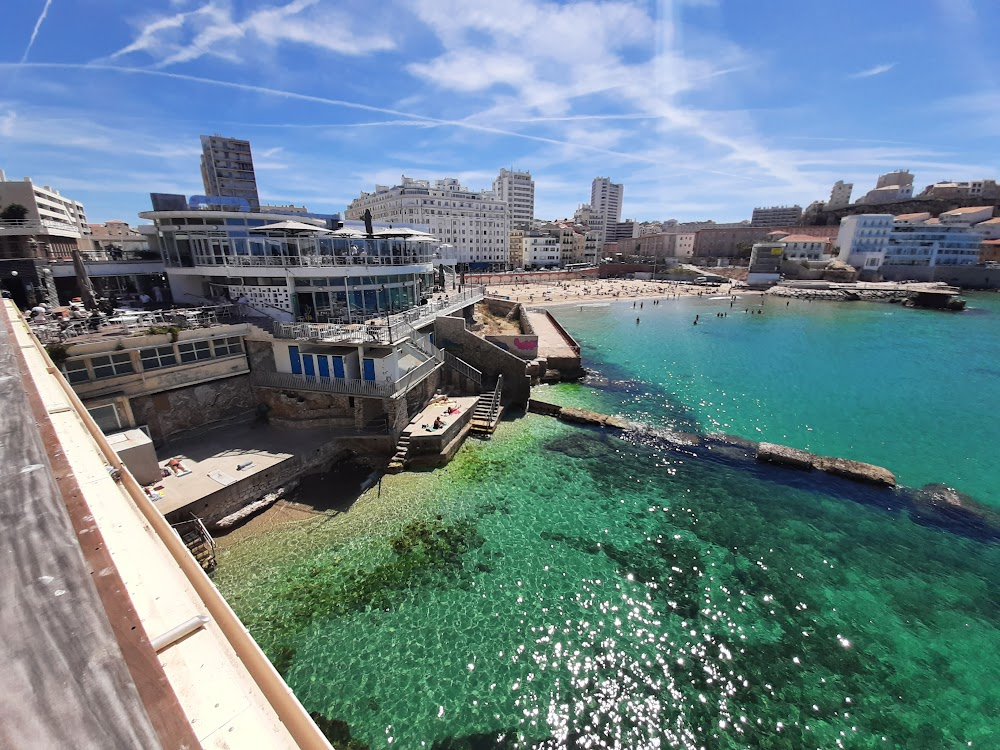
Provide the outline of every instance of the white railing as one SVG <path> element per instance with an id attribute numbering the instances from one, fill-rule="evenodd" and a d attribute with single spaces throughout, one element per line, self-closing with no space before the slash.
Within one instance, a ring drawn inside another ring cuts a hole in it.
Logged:
<path id="1" fill-rule="evenodd" d="M 413 368 L 397 380 L 381 382 L 331 377 L 300 375 L 256 370 L 251 372 L 251 382 L 258 386 L 294 390 L 303 390 L 382 398 L 390 398 L 402 395 L 422 381 L 443 363 L 435 359 L 429 359 Z"/>
<path id="2" fill-rule="evenodd" d="M 325 267 L 362 265 L 363 266 L 405 266 L 431 263 L 434 259 L 433 255 L 408 254 L 400 256 L 289 255 L 279 256 L 249 255 L 196 255 L 193 262 L 198 266 L 264 267 Z"/>
<path id="3" fill-rule="evenodd" d="M 390 345 L 410 335 L 414 329 L 432 322 L 439 315 L 447 315 L 484 299 L 484 288 L 478 286 L 457 294 L 453 294 L 444 299 L 434 300 L 405 312 L 371 320 L 366 323 L 347 324 L 293 323 L 274 323 L 274 334 L 276 338 L 318 341 L 330 343 L 366 343 Z"/>
<path id="4" fill-rule="evenodd" d="M 417 384 L 421 382 L 435 370 L 443 364 L 437 360 L 432 358 L 427 360 L 409 371 L 392 385 L 393 389 L 392 396 L 400 396 L 404 394 Z"/>
<path id="5" fill-rule="evenodd" d="M 381 383 L 373 381 L 346 379 L 331 377 L 311 376 L 255 370 L 250 373 L 253 385 L 294 390 L 304 390 L 385 398 L 392 397 L 395 384 L 388 382 Z"/>

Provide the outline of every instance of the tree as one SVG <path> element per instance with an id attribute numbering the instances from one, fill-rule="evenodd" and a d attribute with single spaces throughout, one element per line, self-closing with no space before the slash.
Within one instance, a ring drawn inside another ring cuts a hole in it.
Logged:
<path id="1" fill-rule="evenodd" d="M 11 203 L 0 212 L 0 219 L 7 220 L 22 220 L 26 218 L 28 214 L 28 209 L 20 203 Z"/>

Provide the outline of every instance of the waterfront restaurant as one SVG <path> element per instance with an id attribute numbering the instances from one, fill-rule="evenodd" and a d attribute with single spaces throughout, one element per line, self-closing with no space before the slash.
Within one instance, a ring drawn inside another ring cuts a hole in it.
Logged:
<path id="1" fill-rule="evenodd" d="M 175 302 L 239 301 L 273 319 L 285 322 L 355 323 L 413 308 L 429 296 L 435 286 L 435 265 L 442 266 L 440 243 L 422 227 L 406 225 L 376 226 L 370 237 L 361 222 L 342 222 L 337 215 L 303 214 L 287 215 L 276 211 L 254 212 L 242 199 L 152 194 L 153 210 L 139 215 L 154 223 L 155 231 L 149 235 L 161 253 Z M 442 272 L 452 286 L 455 272 L 444 265 Z"/>

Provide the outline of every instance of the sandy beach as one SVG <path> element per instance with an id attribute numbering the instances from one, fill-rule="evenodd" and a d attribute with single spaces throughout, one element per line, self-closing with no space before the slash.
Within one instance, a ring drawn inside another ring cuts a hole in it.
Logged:
<path id="1" fill-rule="evenodd" d="M 713 297 L 740 293 L 740 288 L 728 283 L 718 286 L 704 286 L 665 281 L 606 279 L 578 279 L 566 281 L 555 280 L 549 283 L 488 284 L 487 295 L 535 305 L 611 302 L 623 299 L 667 299 L 683 297 Z"/>

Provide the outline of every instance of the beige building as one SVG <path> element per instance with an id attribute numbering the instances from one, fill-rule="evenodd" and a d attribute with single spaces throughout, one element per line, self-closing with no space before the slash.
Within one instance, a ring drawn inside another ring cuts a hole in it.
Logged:
<path id="1" fill-rule="evenodd" d="M 507 203 L 492 191 L 474 192 L 461 185 L 457 179 L 449 178 L 431 181 L 408 178 L 404 174 L 399 185 L 393 186 L 376 185 L 374 193 L 364 192 L 346 208 L 346 219 L 361 220 L 366 210 L 370 210 L 374 221 L 389 224 L 424 225 L 439 240 L 456 248 L 458 262 L 481 268 L 493 266 L 506 267 L 509 262 L 510 226 L 507 213 Z"/>
<path id="2" fill-rule="evenodd" d="M 850 204 L 851 195 L 853 190 L 853 183 L 846 183 L 839 179 L 833 186 L 831 191 L 830 198 L 825 207 L 829 210 L 845 207 Z"/>
<path id="3" fill-rule="evenodd" d="M 802 208 L 798 205 L 786 206 L 762 207 L 754 208 L 750 225 L 754 227 L 774 227 L 792 225 L 798 223 L 802 215 Z"/>

